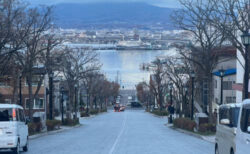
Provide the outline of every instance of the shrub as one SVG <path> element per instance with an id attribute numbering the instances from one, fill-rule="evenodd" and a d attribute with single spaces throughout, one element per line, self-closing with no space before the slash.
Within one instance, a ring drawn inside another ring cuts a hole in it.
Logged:
<path id="1" fill-rule="evenodd" d="M 59 129 L 61 125 L 61 121 L 57 120 L 47 120 L 46 122 L 47 130 L 50 131 L 54 130 Z"/>
<path id="2" fill-rule="evenodd" d="M 33 123 L 29 123 L 28 126 L 28 130 L 30 135 L 31 135 L 41 132 L 42 128 L 42 126 L 41 122 L 36 122 L 38 123 L 31 122 Z"/>
<path id="3" fill-rule="evenodd" d="M 63 125 L 68 126 L 74 126 L 79 124 L 80 122 L 79 123 L 79 118 L 75 119 L 64 119 L 64 121 Z"/>
<path id="4" fill-rule="evenodd" d="M 189 131 L 193 131 L 196 125 L 197 124 L 193 121 L 187 118 L 179 118 L 175 119 L 173 123 L 174 125 L 174 127 L 184 129 Z"/>
<path id="5" fill-rule="evenodd" d="M 168 111 L 164 110 L 160 111 L 162 110 L 154 110 L 150 113 L 160 116 L 168 116 Z"/>
<path id="6" fill-rule="evenodd" d="M 107 108 L 103 109 L 101 109 L 100 112 L 107 112 Z"/>
<path id="7" fill-rule="evenodd" d="M 205 124 L 201 124 L 199 127 L 199 132 L 203 133 L 208 132 L 216 132 L 216 125 L 215 124 L 207 123 L 203 123 Z"/>
<path id="8" fill-rule="evenodd" d="M 93 109 L 89 111 L 89 114 L 94 115 L 99 113 L 99 110 L 97 109 Z"/>
<path id="9" fill-rule="evenodd" d="M 85 112 L 81 112 L 80 115 L 82 117 L 89 117 L 89 114 Z"/>

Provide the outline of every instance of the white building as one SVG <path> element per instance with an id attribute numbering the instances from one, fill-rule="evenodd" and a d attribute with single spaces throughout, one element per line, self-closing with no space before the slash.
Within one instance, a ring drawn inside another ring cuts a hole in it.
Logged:
<path id="1" fill-rule="evenodd" d="M 233 88 L 236 82 L 236 72 L 238 71 L 236 68 L 237 66 L 236 49 L 232 47 L 226 47 L 228 48 L 223 48 L 222 53 L 219 58 L 219 62 L 213 72 L 214 72 L 213 81 L 214 81 L 213 85 L 214 89 L 213 94 L 214 94 L 213 101 L 213 109 L 218 107 L 221 103 L 221 83 L 220 70 L 222 69 L 224 70 L 223 85 L 223 95 L 222 104 L 234 103 L 238 102 L 236 100 L 236 90 Z"/>

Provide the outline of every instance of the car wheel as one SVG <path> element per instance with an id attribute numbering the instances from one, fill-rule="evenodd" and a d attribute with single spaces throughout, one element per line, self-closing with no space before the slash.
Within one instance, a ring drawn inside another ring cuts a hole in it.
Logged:
<path id="1" fill-rule="evenodd" d="M 16 148 L 13 149 L 13 154 L 20 154 L 20 142 L 18 140 Z"/>
<path id="2" fill-rule="evenodd" d="M 26 152 L 28 151 L 29 145 L 29 140 L 27 136 L 27 141 L 25 146 L 23 147 L 23 151 Z"/>
<path id="3" fill-rule="evenodd" d="M 216 146 L 215 149 L 215 154 L 219 154 L 218 146 Z"/>

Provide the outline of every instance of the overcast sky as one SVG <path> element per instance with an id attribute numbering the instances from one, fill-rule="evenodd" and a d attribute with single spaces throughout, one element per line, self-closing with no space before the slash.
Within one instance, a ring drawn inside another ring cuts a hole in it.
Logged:
<path id="1" fill-rule="evenodd" d="M 45 4 L 49 5 L 59 3 L 87 3 L 106 2 L 144 2 L 155 5 L 165 7 L 177 8 L 179 6 L 177 0 L 26 0 L 33 5 L 41 4 Z"/>

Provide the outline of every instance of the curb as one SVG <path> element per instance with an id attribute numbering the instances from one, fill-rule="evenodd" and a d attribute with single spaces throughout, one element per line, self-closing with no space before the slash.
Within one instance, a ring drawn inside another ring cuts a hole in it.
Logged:
<path id="1" fill-rule="evenodd" d="M 206 137 L 192 132 L 177 128 L 176 128 L 172 126 L 167 126 L 167 123 L 166 126 L 181 133 L 182 133 L 195 137 L 203 140 L 211 143 L 215 143 L 215 141 L 212 141 L 210 140 Z"/>
<path id="2" fill-rule="evenodd" d="M 39 138 L 44 136 L 51 135 L 63 132 L 69 130 L 76 128 L 78 128 L 82 126 L 82 124 L 77 125 L 72 127 L 64 127 L 64 126 L 59 129 L 60 130 L 48 131 L 34 135 L 29 136 L 29 140 L 30 138 L 31 140 Z"/>

